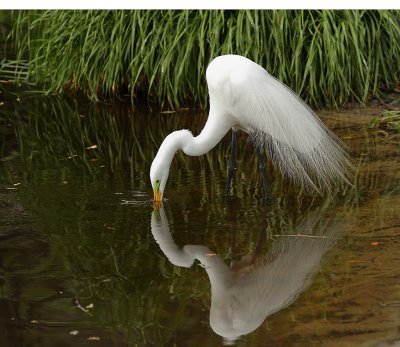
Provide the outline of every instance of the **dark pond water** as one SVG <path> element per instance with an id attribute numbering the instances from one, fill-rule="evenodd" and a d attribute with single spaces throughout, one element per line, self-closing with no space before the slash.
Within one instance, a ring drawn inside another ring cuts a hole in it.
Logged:
<path id="1" fill-rule="evenodd" d="M 265 205 L 262 200 L 262 183 L 252 149 L 245 136 L 240 137 L 237 167 L 230 198 L 222 199 L 229 154 L 229 135 L 209 154 L 199 157 L 175 156 L 166 192 L 167 200 L 160 209 L 154 209 L 148 174 L 151 161 L 164 137 L 173 130 L 189 128 L 198 134 L 207 116 L 197 110 L 163 113 L 143 108 L 134 111 L 128 106 L 80 103 L 54 97 L 36 97 L 8 94 L 0 108 L 0 346 L 219 346 L 225 344 L 243 346 L 400 346 L 400 159 L 400 138 L 394 134 L 385 135 L 367 126 L 377 110 L 367 109 L 338 113 L 320 112 L 322 120 L 349 145 L 359 170 L 353 185 L 333 198 L 306 195 L 301 188 L 287 183 L 269 166 L 271 200 Z"/>

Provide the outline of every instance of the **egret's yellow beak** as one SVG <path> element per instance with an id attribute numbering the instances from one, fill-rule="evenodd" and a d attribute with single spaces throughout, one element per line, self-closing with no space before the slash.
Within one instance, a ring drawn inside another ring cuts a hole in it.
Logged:
<path id="1" fill-rule="evenodd" d="M 158 190 L 154 190 L 154 201 L 157 202 L 161 202 L 162 200 L 162 193 Z"/>
<path id="2" fill-rule="evenodd" d="M 160 188 L 160 183 L 158 180 L 154 185 L 153 189 L 154 195 L 154 201 L 157 202 L 161 202 L 162 200 L 162 193 L 159 188 Z"/>

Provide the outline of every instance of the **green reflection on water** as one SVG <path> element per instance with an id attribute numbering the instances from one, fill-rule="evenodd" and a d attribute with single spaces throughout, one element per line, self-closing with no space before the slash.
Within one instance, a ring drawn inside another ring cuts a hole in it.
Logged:
<path id="1" fill-rule="evenodd" d="M 187 127 L 197 134 L 204 124 L 206 114 L 195 111 L 166 115 L 146 110 L 133 111 L 128 107 L 93 104 L 83 105 L 73 101 L 54 97 L 42 98 L 10 98 L 1 112 L 2 156 L 0 177 L 1 193 L 0 272 L 1 323 L 5 338 L 1 346 L 14 345 L 16 341 L 44 346 L 63 340 L 70 344 L 84 344 L 89 336 L 100 336 L 99 345 L 193 345 L 218 344 L 221 340 L 209 329 L 210 284 L 202 267 L 183 269 L 170 264 L 155 242 L 151 233 L 152 195 L 148 174 L 151 161 L 162 139 L 171 131 Z M 266 254 L 275 248 L 282 230 L 292 230 L 310 215 L 330 214 L 351 222 L 353 209 L 367 204 L 373 195 L 398 195 L 398 174 L 393 175 L 390 164 L 381 170 L 372 168 L 380 159 L 376 147 L 380 137 L 364 133 L 366 129 L 355 126 L 338 130 L 343 137 L 352 135 L 351 146 L 361 168 L 354 186 L 338 195 L 334 201 L 326 197 L 313 197 L 303 194 L 301 188 L 289 186 L 270 168 L 272 202 L 268 206 L 268 217 L 265 223 L 262 199 L 262 185 L 257 163 L 245 138 L 241 137 L 234 183 L 228 205 L 222 198 L 228 164 L 229 138 L 224 139 L 213 151 L 199 158 L 187 157 L 180 153 L 174 161 L 168 185 L 166 209 L 174 242 L 181 246 L 188 244 L 205 245 L 225 262 L 257 252 Z M 331 281 L 329 272 L 318 277 L 316 290 L 323 290 Z M 259 247 L 260 228 L 265 230 L 265 242 Z M 81 331 L 76 337 L 68 333 L 75 329 Z M 256 338 L 252 335 L 242 340 L 249 343 Z M 387 150 L 389 163 L 393 153 Z"/>

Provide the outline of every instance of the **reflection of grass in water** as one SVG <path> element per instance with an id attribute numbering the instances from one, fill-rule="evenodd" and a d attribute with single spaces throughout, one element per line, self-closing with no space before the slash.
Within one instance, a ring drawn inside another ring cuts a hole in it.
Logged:
<path id="1" fill-rule="evenodd" d="M 202 128 L 204 117 L 166 115 L 161 117 L 136 114 L 128 110 L 94 106 L 83 108 L 76 103 L 67 103 L 57 98 L 45 98 L 21 103 L 13 120 L 20 142 L 23 167 L 18 169 L 27 173 L 19 177 L 23 184 L 18 189 L 18 195 L 28 210 L 36 214 L 40 230 L 50 235 L 65 263 L 78 280 L 78 298 L 85 304 L 93 302 L 95 319 L 113 327 L 120 326 L 132 343 L 142 344 L 146 343 L 163 344 L 170 342 L 179 324 L 186 319 L 192 309 L 207 311 L 209 303 L 209 284 L 202 269 L 178 269 L 169 264 L 157 248 L 148 228 L 152 204 L 137 206 L 121 206 L 121 198 L 113 193 L 135 190 L 149 192 L 148 171 L 152 157 L 162 140 L 170 131 L 183 127 L 191 128 L 195 134 Z M 237 230 L 236 242 L 239 255 L 251 253 L 256 249 L 262 214 L 261 192 L 262 188 L 257 162 L 242 136 L 233 190 L 236 219 L 230 220 L 225 203 L 221 200 L 229 159 L 229 136 L 216 149 L 199 158 L 190 158 L 180 154 L 174 161 L 169 188 L 171 198 L 167 205 L 171 226 L 177 236 L 179 244 L 205 244 L 228 261 L 232 255 L 230 232 L 233 225 Z M 309 197 L 283 186 L 280 176 L 274 177 L 270 167 L 270 188 L 274 201 L 268 212 L 266 249 L 274 242 L 273 237 L 285 227 L 289 228 L 314 210 L 328 211 L 334 207 L 325 197 Z M 354 207 L 363 202 L 363 190 L 380 187 L 381 183 L 374 172 L 358 177 L 356 189 L 348 189 L 338 200 L 338 205 Z M 9 161 L 2 172 L 10 180 L 16 177 L 13 161 Z M 371 137 L 371 143 L 365 146 L 375 146 L 376 137 Z M 69 183 L 62 185 L 63 176 L 68 177 Z M 98 145 L 96 149 L 85 149 L 94 144 Z M 187 192 L 181 189 L 190 186 Z M 127 163 L 132 170 L 126 170 Z M 210 181 L 211 174 L 216 181 Z M 72 159 L 64 159 L 75 154 Z"/>
<path id="2" fill-rule="evenodd" d="M 4 108 L 0 111 L 14 124 L 20 145 L 20 153 L 25 163 L 31 166 L 36 162 L 52 163 L 62 171 L 72 167 L 85 167 L 94 175 L 113 175 L 122 168 L 125 172 L 129 172 L 132 188 L 145 192 L 150 191 L 148 174 L 151 161 L 163 139 L 172 131 L 183 128 L 190 128 L 196 136 L 204 125 L 206 113 L 192 112 L 186 114 L 158 115 L 145 110 L 133 112 L 129 107 L 117 107 L 95 104 L 82 105 L 75 101 L 62 99 L 55 97 L 40 98 L 25 99 L 15 103 L 15 114 L 11 116 Z M 207 207 L 210 201 L 218 201 L 222 196 L 229 163 L 230 139 L 228 134 L 215 149 L 200 157 L 189 157 L 179 152 L 173 162 L 167 189 L 167 195 L 172 201 L 178 193 L 183 211 L 186 204 L 199 203 L 202 208 Z M 239 145 L 236 170 L 231 191 L 233 196 L 240 198 L 251 197 L 257 199 L 263 195 L 263 189 L 257 161 L 251 145 L 244 135 L 239 137 Z M 276 202 L 282 205 L 283 210 L 291 205 L 301 206 L 310 199 L 303 194 L 301 187 L 295 186 L 287 187 L 287 183 L 269 162 L 269 189 Z M 365 174 L 361 176 L 357 174 L 354 184 L 356 188 L 346 187 L 340 194 L 340 199 L 357 203 L 360 193 L 366 186 L 370 190 L 372 185 L 380 185 L 374 178 L 365 183 Z M 362 174 L 366 158 L 360 155 L 359 166 Z M 376 146 L 373 135 L 367 134 L 368 142 L 374 141 L 366 147 Z M 189 187 L 195 194 L 182 194 L 183 187 Z M 315 202 L 322 201 L 320 197 L 314 197 Z M 283 190 L 290 197 L 282 196 Z M 360 152 L 370 150 L 366 148 Z"/>
<path id="3" fill-rule="evenodd" d="M 34 105 L 35 110 L 23 109 L 18 111 L 18 119 L 17 130 L 21 146 L 21 153 L 25 158 L 38 159 L 45 161 L 55 161 L 70 160 L 81 163 L 85 163 L 88 167 L 93 167 L 93 162 L 106 163 L 112 167 L 121 163 L 136 160 L 136 164 L 143 161 L 141 146 L 136 145 L 138 132 L 144 133 L 148 127 L 143 126 L 143 128 L 133 127 L 134 123 L 125 120 L 127 113 L 120 108 L 97 107 L 93 104 L 89 109 L 81 110 L 77 104 L 68 103 L 58 98 L 46 98 L 44 105 Z M 128 117 L 134 116 L 128 112 Z"/>
<path id="4" fill-rule="evenodd" d="M 134 112 L 128 108 L 120 108 L 90 104 L 84 108 L 76 102 L 53 97 L 28 99 L 16 105 L 15 115 L 5 114 L 14 123 L 20 147 L 20 153 L 26 163 L 40 162 L 53 163 L 60 168 L 68 166 L 71 161 L 78 167 L 84 165 L 90 172 L 95 173 L 100 171 L 113 172 L 122 166 L 130 165 L 132 180 L 137 172 L 141 177 L 137 185 L 144 188 L 148 186 L 148 173 L 150 165 L 162 140 L 172 131 L 182 128 L 191 128 L 194 134 L 198 134 L 205 123 L 205 114 L 193 112 L 187 116 L 177 114 L 159 116 L 155 114 L 147 114 L 147 109 L 142 113 Z M 203 196 L 200 200 L 202 204 L 212 196 L 223 196 L 223 183 L 209 185 L 209 177 L 225 177 L 229 163 L 229 135 L 212 152 L 200 157 L 187 157 L 182 152 L 178 153 L 171 169 L 171 177 L 167 188 L 171 195 L 175 187 L 186 187 L 189 183 L 201 191 Z M 241 172 L 235 176 L 233 192 L 235 196 L 253 195 L 262 196 L 262 186 L 257 162 L 252 149 L 243 136 L 240 141 L 241 147 L 238 152 L 237 165 Z M 276 184 L 271 184 L 271 193 L 276 192 Z M 279 183 L 281 178 L 276 179 Z"/>
<path id="5" fill-rule="evenodd" d="M 52 163 L 63 172 L 69 167 L 85 168 L 94 175 L 112 175 L 123 167 L 124 172 L 130 172 L 131 188 L 145 192 L 150 191 L 148 175 L 151 161 L 163 139 L 172 131 L 183 128 L 190 128 L 196 136 L 204 125 L 206 114 L 194 111 L 186 114 L 159 115 L 150 112 L 146 109 L 141 111 L 133 111 L 128 107 L 117 107 L 95 104 L 82 105 L 75 101 L 62 99 L 55 97 L 25 99 L 15 103 L 15 115 L 11 116 L 5 110 L 1 111 L 14 123 L 19 141 L 21 155 L 25 162 L 31 166 L 34 162 Z M 189 157 L 179 152 L 173 162 L 167 189 L 167 197 L 174 201 L 178 193 L 182 211 L 189 204 L 200 202 L 200 206 L 207 207 L 210 201 L 219 200 L 222 196 L 229 163 L 230 139 L 228 134 L 215 149 L 200 157 Z M 257 160 L 252 147 L 244 135 L 239 137 L 239 149 L 237 155 L 237 168 L 231 189 L 232 195 L 241 199 L 251 196 L 257 200 L 264 193 Z M 310 198 L 304 195 L 300 186 L 291 186 L 287 187 L 287 183 L 269 162 L 268 165 L 270 181 L 269 190 L 283 210 L 292 205 L 301 206 Z M 340 194 L 340 199 L 356 202 L 365 183 L 360 183 L 360 178 L 358 174 L 354 181 L 355 189 L 347 186 Z M 189 187 L 195 194 L 182 194 L 183 187 Z M 360 173 L 365 164 L 361 164 L 365 158 L 360 156 Z M 320 197 L 314 197 L 315 202 L 322 201 Z M 282 196 L 284 190 L 290 197 Z M 373 181 L 368 179 L 368 186 Z"/>
<path id="6" fill-rule="evenodd" d="M 22 57 L 27 56 L 30 63 L 30 75 L 49 91 L 60 91 L 66 89 L 85 93 L 94 99 L 129 93 L 134 100 L 139 92 L 146 93 L 154 100 L 177 106 L 188 100 L 206 105 L 205 70 L 211 59 L 218 55 L 231 53 L 244 55 L 263 65 L 272 74 L 286 83 L 309 102 L 316 105 L 340 105 L 350 99 L 366 102 L 371 95 L 377 95 L 379 85 L 391 86 L 398 81 L 400 47 L 398 43 L 400 34 L 399 13 L 395 11 L 249 11 L 21 11 L 16 14 L 13 37 Z"/>

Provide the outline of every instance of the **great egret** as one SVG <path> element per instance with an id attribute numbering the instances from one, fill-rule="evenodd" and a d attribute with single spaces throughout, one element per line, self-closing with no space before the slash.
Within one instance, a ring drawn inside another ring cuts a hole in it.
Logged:
<path id="1" fill-rule="evenodd" d="M 248 133 L 256 148 L 261 164 L 265 190 L 267 182 L 265 167 L 260 151 L 265 151 L 268 156 L 279 168 L 282 174 L 305 186 L 307 190 L 315 191 L 330 190 L 336 184 L 343 181 L 348 182 L 354 167 L 340 140 L 325 126 L 308 106 L 285 85 L 273 77 L 261 66 L 244 57 L 236 55 L 224 55 L 216 58 L 209 64 L 206 73 L 209 92 L 210 106 L 208 119 L 201 133 L 195 138 L 189 130 L 175 131 L 168 135 L 161 145 L 151 165 L 150 175 L 155 201 L 161 201 L 164 193 L 171 163 L 175 153 L 179 150 L 190 156 L 198 156 L 206 153 L 216 146 L 226 133 L 232 128 L 232 144 L 231 161 L 225 193 L 227 194 L 232 176 L 235 160 L 236 131 L 240 129 Z"/>

